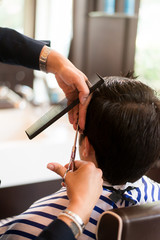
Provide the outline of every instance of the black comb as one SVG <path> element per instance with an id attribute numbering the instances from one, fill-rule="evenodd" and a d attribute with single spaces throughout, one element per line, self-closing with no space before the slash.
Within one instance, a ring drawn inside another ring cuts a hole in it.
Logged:
<path id="1" fill-rule="evenodd" d="M 25 131 L 29 139 L 33 139 L 35 137 L 52 124 L 56 121 L 66 113 L 68 112 L 80 102 L 79 99 L 80 98 L 77 98 L 69 105 L 62 110 L 62 106 L 58 105 L 53 107 L 39 119 Z M 88 88 L 90 89 L 90 94 L 93 92 L 104 83 L 104 79 L 97 73 L 97 75 L 100 79 L 99 81 L 95 83 L 92 87 Z"/>

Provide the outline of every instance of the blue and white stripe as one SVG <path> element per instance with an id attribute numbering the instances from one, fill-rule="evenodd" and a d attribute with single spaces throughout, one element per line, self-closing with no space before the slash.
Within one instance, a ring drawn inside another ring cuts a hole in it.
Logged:
<path id="1" fill-rule="evenodd" d="M 21 214 L 12 218 L 0 221 L 0 239 L 14 240 L 18 240 L 35 239 L 37 235 L 39 235 L 43 228 L 56 219 L 60 212 L 67 207 L 68 203 L 68 199 L 65 188 L 61 188 L 58 192 L 51 195 L 43 198 L 39 200 L 32 204 L 30 208 Z M 129 185 L 137 188 L 130 191 L 125 192 L 125 196 L 134 200 L 136 204 L 143 204 L 147 202 L 152 202 L 160 200 L 160 184 L 156 183 L 144 175 L 141 179 L 134 183 L 128 183 L 125 185 L 112 187 L 119 189 L 126 189 Z M 115 208 L 127 207 L 133 205 L 126 200 L 121 200 L 115 204 L 115 203 L 108 198 L 111 193 L 111 191 L 104 188 L 102 194 L 93 210 L 88 224 L 87 224 L 83 233 L 78 239 L 83 240 L 96 239 L 95 235 L 97 222 L 100 214 L 107 210 Z M 105 184 L 108 185 L 108 183 Z"/>

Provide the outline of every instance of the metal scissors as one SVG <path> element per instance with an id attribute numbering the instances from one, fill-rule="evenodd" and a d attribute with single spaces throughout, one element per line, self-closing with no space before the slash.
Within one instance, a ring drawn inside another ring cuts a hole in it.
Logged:
<path id="1" fill-rule="evenodd" d="M 75 163 L 74 162 L 76 154 L 76 149 L 77 147 L 76 146 L 78 134 L 79 126 L 77 121 L 76 136 L 75 134 L 74 144 L 72 148 L 71 156 L 70 159 L 68 167 L 63 177 L 63 184 L 65 182 L 65 178 L 67 173 L 69 172 L 67 171 L 74 171 L 75 169 Z"/>
<path id="2" fill-rule="evenodd" d="M 76 154 L 76 151 L 77 147 L 76 146 L 78 134 L 79 126 L 78 127 L 78 123 L 77 121 L 76 136 L 75 134 L 74 144 L 72 148 L 72 150 L 69 164 L 67 169 L 67 173 L 69 171 L 74 171 L 75 170 L 75 166 L 74 162 Z"/>
<path id="3" fill-rule="evenodd" d="M 74 144 L 72 148 L 71 156 L 69 164 L 63 179 L 65 178 L 67 172 L 69 171 L 73 171 L 75 170 L 75 166 L 74 162 L 76 154 L 76 146 L 78 134 L 79 127 L 78 122 L 79 118 L 77 121 L 76 136 L 75 134 Z M 92 86 L 92 85 L 87 79 L 86 83 L 90 89 Z"/>

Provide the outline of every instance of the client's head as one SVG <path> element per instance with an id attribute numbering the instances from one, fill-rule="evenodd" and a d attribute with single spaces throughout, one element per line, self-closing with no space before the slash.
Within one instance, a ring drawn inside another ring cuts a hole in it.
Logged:
<path id="1" fill-rule="evenodd" d="M 84 132 L 80 137 L 80 155 L 82 159 L 96 162 L 97 166 L 102 169 L 104 178 L 111 184 L 123 184 L 127 182 L 133 182 L 139 179 L 155 162 L 159 158 L 160 148 L 160 100 L 156 96 L 154 90 L 142 83 L 136 80 L 123 77 L 106 77 L 105 82 L 101 87 L 94 92 L 87 110 L 86 123 Z"/>

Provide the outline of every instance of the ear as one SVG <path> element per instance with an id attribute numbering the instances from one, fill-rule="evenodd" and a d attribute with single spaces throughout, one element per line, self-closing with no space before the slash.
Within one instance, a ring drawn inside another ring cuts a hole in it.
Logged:
<path id="1" fill-rule="evenodd" d="M 97 162 L 95 157 L 95 153 L 94 149 L 90 143 L 88 139 L 89 138 L 85 136 L 83 140 L 82 140 L 80 145 L 79 146 L 79 151 L 81 160 L 88 161 L 90 161 L 94 163 L 96 167 L 98 167 Z"/>
<path id="2" fill-rule="evenodd" d="M 92 155 L 94 152 L 94 150 L 92 146 L 89 141 L 87 136 L 85 136 L 84 141 L 84 153 L 83 151 L 84 157 L 88 157 Z"/>

